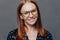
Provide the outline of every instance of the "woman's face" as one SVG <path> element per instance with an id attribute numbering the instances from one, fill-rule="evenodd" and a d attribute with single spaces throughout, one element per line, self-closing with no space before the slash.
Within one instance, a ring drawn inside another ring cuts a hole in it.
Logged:
<path id="1" fill-rule="evenodd" d="M 23 19 L 25 23 L 29 24 L 30 25 L 34 25 L 36 23 L 38 16 L 37 8 L 36 7 L 33 3 L 27 3 L 29 2 L 26 3 L 22 6 L 21 11 L 22 14 L 20 15 L 21 19 Z"/>

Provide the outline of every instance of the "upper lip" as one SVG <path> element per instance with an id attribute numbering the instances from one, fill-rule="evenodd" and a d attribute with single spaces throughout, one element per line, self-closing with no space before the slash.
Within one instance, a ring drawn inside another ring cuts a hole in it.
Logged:
<path id="1" fill-rule="evenodd" d="M 28 20 L 34 20 L 34 18 L 30 19 Z"/>
<path id="2" fill-rule="evenodd" d="M 36 19 L 34 18 L 30 18 L 29 20 Z"/>

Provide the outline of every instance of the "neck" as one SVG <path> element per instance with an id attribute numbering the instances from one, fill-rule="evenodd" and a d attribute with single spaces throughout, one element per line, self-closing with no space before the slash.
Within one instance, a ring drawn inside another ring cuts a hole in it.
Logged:
<path id="1" fill-rule="evenodd" d="M 25 22 L 26 28 L 27 31 L 33 30 L 32 31 L 34 30 L 34 25 L 30 25 L 26 23 Z"/>

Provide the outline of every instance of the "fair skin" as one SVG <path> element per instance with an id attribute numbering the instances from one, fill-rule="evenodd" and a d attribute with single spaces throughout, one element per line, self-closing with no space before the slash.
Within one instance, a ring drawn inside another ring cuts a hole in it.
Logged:
<path id="1" fill-rule="evenodd" d="M 21 11 L 22 15 L 20 15 L 21 19 L 23 19 L 25 24 L 27 27 L 26 29 L 25 27 L 26 31 L 26 32 L 28 36 L 29 40 L 36 40 L 37 32 L 37 30 L 32 27 L 36 26 L 34 24 L 36 23 L 38 16 L 38 14 L 36 6 L 32 3 L 26 2 L 28 3 L 26 3 L 22 6 Z"/>

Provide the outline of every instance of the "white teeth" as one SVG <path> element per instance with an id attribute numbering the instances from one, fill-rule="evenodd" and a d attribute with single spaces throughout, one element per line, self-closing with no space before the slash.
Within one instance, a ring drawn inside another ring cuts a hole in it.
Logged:
<path id="1" fill-rule="evenodd" d="M 34 19 L 33 19 L 29 21 L 34 21 Z"/>

